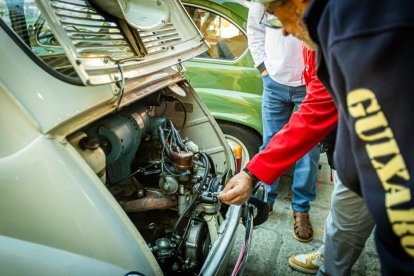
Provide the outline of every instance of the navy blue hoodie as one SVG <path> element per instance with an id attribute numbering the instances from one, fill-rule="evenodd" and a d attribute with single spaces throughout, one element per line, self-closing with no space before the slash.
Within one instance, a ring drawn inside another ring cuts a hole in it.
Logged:
<path id="1" fill-rule="evenodd" d="M 414 0 L 313 0 L 305 16 L 305 22 L 313 39 L 317 43 L 320 56 L 318 72 L 318 76 L 332 94 L 339 111 L 339 121 L 334 162 L 340 178 L 349 188 L 362 195 L 377 225 L 375 237 L 384 275 L 414 275 L 414 80 Z"/>

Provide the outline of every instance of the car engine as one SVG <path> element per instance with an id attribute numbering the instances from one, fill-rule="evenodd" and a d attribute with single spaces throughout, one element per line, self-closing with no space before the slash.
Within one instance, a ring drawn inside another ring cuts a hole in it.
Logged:
<path id="1" fill-rule="evenodd" d="M 228 171 L 218 173 L 212 158 L 188 137 L 182 137 L 181 132 L 185 125 L 186 114 L 181 128 L 177 129 L 172 120 L 161 114 L 155 115 L 154 106 L 161 106 L 173 102 L 185 108 L 180 100 L 173 96 L 159 93 L 148 103 L 141 101 L 106 117 L 84 128 L 68 140 L 80 153 L 126 212 L 144 238 L 166 275 L 179 274 L 192 274 L 199 270 L 212 245 L 218 237 L 220 225 L 225 211 L 216 197 L 223 187 Z"/>

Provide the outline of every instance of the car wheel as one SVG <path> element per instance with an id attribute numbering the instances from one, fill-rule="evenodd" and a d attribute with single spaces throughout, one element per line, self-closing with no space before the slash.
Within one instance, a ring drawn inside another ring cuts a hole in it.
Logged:
<path id="1" fill-rule="evenodd" d="M 242 154 L 241 167 L 243 168 L 248 161 L 256 154 L 258 153 L 259 149 L 262 144 L 262 139 L 260 135 L 254 130 L 245 126 L 229 122 L 219 121 L 218 123 L 225 136 L 226 139 L 230 146 L 239 145 L 242 147 Z"/>

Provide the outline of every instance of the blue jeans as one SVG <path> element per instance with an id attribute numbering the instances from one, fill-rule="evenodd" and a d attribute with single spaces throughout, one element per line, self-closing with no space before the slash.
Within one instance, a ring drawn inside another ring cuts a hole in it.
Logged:
<path id="1" fill-rule="evenodd" d="M 270 141 L 274 134 L 278 132 L 289 120 L 294 106 L 298 111 L 306 93 L 306 86 L 293 87 L 287 86 L 276 82 L 267 75 L 263 77 L 264 91 L 262 101 L 263 142 L 260 151 L 262 151 Z M 316 196 L 316 184 L 318 165 L 320 152 L 317 146 L 296 162 L 293 178 L 292 189 L 294 194 L 292 200 L 292 210 L 303 212 L 310 210 L 310 201 L 314 200 Z M 265 185 L 268 192 L 267 197 L 267 202 L 273 207 L 277 195 L 276 190 L 279 183 L 279 178 L 271 186 Z"/>

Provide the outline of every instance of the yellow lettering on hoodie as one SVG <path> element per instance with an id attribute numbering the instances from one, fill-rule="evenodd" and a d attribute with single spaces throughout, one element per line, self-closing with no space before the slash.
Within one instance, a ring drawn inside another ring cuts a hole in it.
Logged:
<path id="1" fill-rule="evenodd" d="M 387 216 L 392 226 L 393 231 L 396 236 L 400 238 L 401 245 L 407 254 L 414 257 L 414 209 L 403 209 L 401 205 L 411 201 L 411 191 L 405 184 L 410 178 L 410 176 L 396 140 L 385 116 L 383 113 L 374 93 L 370 90 L 366 89 L 357 89 L 350 92 L 347 96 L 347 102 L 349 114 L 355 119 L 354 128 L 356 134 L 365 145 L 366 152 L 385 192 L 385 206 L 387 210 Z"/>

